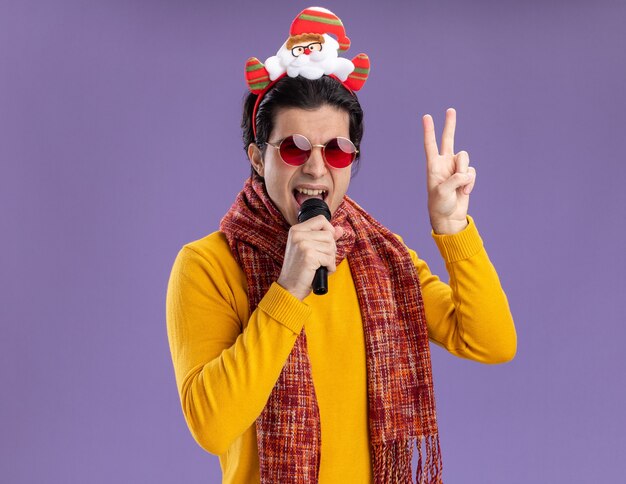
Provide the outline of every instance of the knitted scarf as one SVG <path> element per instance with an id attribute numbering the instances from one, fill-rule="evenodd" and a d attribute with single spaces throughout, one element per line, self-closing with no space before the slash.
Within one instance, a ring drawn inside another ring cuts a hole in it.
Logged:
<path id="1" fill-rule="evenodd" d="M 345 234 L 337 241 L 337 265 L 347 256 L 357 292 L 365 337 L 370 451 L 374 483 L 413 483 L 411 466 L 414 444 L 418 449 L 417 483 L 442 483 L 442 467 L 437 426 L 428 335 L 419 278 L 406 248 L 391 232 L 345 195 L 330 222 L 342 226 Z M 312 378 L 304 326 L 256 423 L 261 483 L 317 483 L 320 463 L 321 432 L 320 419 Z M 220 229 L 227 238 L 232 253 L 246 274 L 251 314 L 274 281 L 278 279 L 282 265 L 290 226 L 268 195 L 263 180 L 248 180 L 221 222 Z M 426 462 L 422 465 L 422 437 L 426 446 Z"/>

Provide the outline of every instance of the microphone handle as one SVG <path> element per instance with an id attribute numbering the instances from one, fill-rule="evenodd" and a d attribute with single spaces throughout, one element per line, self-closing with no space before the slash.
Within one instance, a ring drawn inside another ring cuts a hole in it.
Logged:
<path id="1" fill-rule="evenodd" d="M 329 221 L 331 220 L 331 215 L 329 207 L 322 199 L 312 198 L 304 201 L 301 206 L 298 215 L 298 222 L 300 223 L 321 214 Z M 328 293 L 328 271 L 326 267 L 320 266 L 316 271 L 313 279 L 312 286 L 314 294 L 321 295 Z"/>
<path id="2" fill-rule="evenodd" d="M 318 295 L 322 295 L 328 293 L 328 283 L 327 279 L 328 275 L 328 271 L 325 266 L 321 266 L 316 270 L 312 285 L 314 294 Z"/>

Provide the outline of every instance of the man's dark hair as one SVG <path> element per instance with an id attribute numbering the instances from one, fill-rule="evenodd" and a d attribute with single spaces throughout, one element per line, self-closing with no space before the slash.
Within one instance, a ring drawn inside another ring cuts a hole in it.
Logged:
<path id="1" fill-rule="evenodd" d="M 258 95 L 249 92 L 244 100 L 243 113 L 241 125 L 242 130 L 244 150 L 246 154 L 250 143 L 255 142 L 259 147 L 264 158 L 267 147 L 267 142 L 273 129 L 275 116 L 281 108 L 296 108 L 312 110 L 327 105 L 341 109 L 348 113 L 350 139 L 359 151 L 364 128 L 363 123 L 363 112 L 358 99 L 345 88 L 337 79 L 324 75 L 320 79 L 312 80 L 299 76 L 293 78 L 287 75 L 281 79 L 266 93 L 257 110 L 256 117 L 256 128 L 257 136 L 255 141 L 252 126 L 252 112 Z M 356 174 L 360 152 L 356 155 L 352 175 Z M 259 177 L 256 171 L 251 166 L 251 177 Z"/>

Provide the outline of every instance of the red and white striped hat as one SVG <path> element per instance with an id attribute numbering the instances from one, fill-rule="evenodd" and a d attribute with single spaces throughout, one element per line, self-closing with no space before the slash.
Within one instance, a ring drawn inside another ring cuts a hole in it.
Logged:
<path id="1" fill-rule="evenodd" d="M 293 21 L 290 30 L 290 36 L 308 33 L 321 34 L 334 34 L 337 38 L 339 45 L 339 52 L 346 52 L 350 46 L 350 40 L 346 35 L 345 29 L 340 19 L 333 13 L 329 10 L 321 7 L 310 7 L 303 10 Z"/>

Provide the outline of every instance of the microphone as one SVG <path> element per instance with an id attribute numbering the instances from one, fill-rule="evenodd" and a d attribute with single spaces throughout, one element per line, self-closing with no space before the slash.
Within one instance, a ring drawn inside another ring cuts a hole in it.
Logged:
<path id="1" fill-rule="evenodd" d="M 318 215 L 324 215 L 327 220 L 330 221 L 331 215 L 328 205 L 323 200 L 315 198 L 311 198 L 304 201 L 300 207 L 300 210 L 298 214 L 298 222 L 301 223 L 310 219 Z M 327 283 L 328 272 L 326 267 L 321 266 L 316 270 L 312 285 L 314 294 L 321 295 L 328 293 L 328 281 Z"/>

